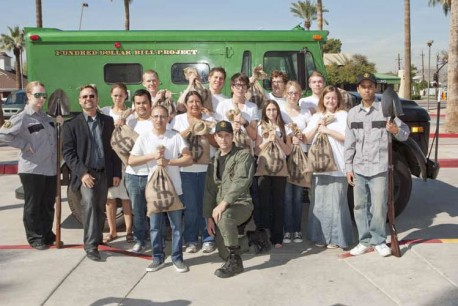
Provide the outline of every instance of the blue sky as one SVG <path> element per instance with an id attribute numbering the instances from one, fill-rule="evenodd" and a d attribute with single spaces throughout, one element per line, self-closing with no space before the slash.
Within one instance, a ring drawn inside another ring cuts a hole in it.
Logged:
<path id="1" fill-rule="evenodd" d="M 262 29 L 290 29 L 303 21 L 289 13 L 292 1 L 278 0 L 273 1 L 259 0 L 229 0 L 225 1 L 211 0 L 133 0 L 131 7 L 131 29 Z M 362 0 L 323 0 L 323 5 L 330 11 L 323 16 L 329 23 L 324 29 L 330 32 L 329 37 L 340 39 L 343 45 L 342 52 L 349 54 L 361 54 L 367 56 L 368 60 L 375 63 L 378 72 L 395 71 L 397 64 L 396 59 L 399 53 L 402 61 L 404 57 L 403 45 L 404 41 L 404 1 L 400 0 L 366 1 Z M 58 28 L 64 30 L 78 30 L 81 13 L 81 3 L 88 3 L 89 7 L 83 9 L 82 29 L 87 30 L 110 29 L 124 29 L 123 0 L 42 0 L 43 12 L 43 26 Z M 427 69 L 428 49 L 425 43 L 429 40 L 435 40 L 431 49 L 432 66 L 435 65 L 435 55 L 442 50 L 448 50 L 449 16 L 444 15 L 441 7 L 427 7 L 428 0 L 411 0 L 411 33 L 412 64 L 421 69 L 422 51 L 425 55 L 424 62 Z M 8 33 L 8 26 L 35 26 L 35 0 L 0 0 L 2 15 L 0 19 L 0 33 Z M 311 27 L 316 30 L 316 22 Z"/>

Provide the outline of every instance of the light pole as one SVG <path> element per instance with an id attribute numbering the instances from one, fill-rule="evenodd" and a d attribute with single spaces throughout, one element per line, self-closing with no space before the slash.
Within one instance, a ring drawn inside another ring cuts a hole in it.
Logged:
<path id="1" fill-rule="evenodd" d="M 81 13 L 80 17 L 79 30 L 81 30 L 82 21 L 83 13 L 85 7 L 88 7 L 88 3 L 82 3 L 81 6 Z"/>
<path id="2" fill-rule="evenodd" d="M 429 40 L 431 41 L 427 41 L 427 45 L 429 49 L 428 50 L 428 83 L 427 100 L 427 109 L 429 112 L 429 105 L 430 99 L 429 95 L 430 85 L 430 77 L 431 59 L 431 47 L 433 43 L 433 40 Z"/>

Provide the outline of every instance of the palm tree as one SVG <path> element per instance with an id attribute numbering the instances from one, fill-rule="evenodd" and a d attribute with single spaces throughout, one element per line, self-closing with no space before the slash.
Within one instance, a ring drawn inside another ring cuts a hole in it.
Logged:
<path id="1" fill-rule="evenodd" d="M 42 23 L 42 4 L 41 0 L 35 0 L 36 12 L 36 25 L 38 28 L 42 28 L 43 24 Z"/>
<path id="2" fill-rule="evenodd" d="M 316 6 L 317 14 L 317 20 L 318 30 L 322 31 L 323 29 L 323 9 L 322 0 L 317 0 Z"/>
<path id="3" fill-rule="evenodd" d="M 131 4 L 133 0 L 123 0 L 124 4 L 125 16 L 125 30 L 128 31 L 130 30 L 130 4 Z M 112 1 L 114 0 L 109 0 Z"/>
<path id="4" fill-rule="evenodd" d="M 304 27 L 308 30 L 310 30 L 311 25 L 312 21 L 316 19 L 317 12 L 316 7 L 310 0 L 306 0 L 305 2 L 299 1 L 296 3 L 292 3 L 291 2 L 292 6 L 290 9 L 294 16 L 300 17 L 300 18 L 304 19 Z"/>
<path id="5" fill-rule="evenodd" d="M 429 0 L 429 5 L 434 6 L 438 4 L 442 5 L 444 12 L 446 15 L 450 12 L 449 44 L 448 59 L 448 83 L 447 90 L 446 121 L 445 128 L 447 132 L 456 133 L 458 132 L 458 21 L 458 0 Z"/>
<path id="6" fill-rule="evenodd" d="M 404 46 L 405 50 L 404 75 L 405 80 L 404 85 L 404 98 L 411 99 L 411 38 L 410 15 L 410 0 L 404 0 L 404 29 L 405 37 Z"/>
<path id="7" fill-rule="evenodd" d="M 25 46 L 24 41 L 24 35 L 23 30 L 20 29 L 19 26 L 15 26 L 14 28 L 8 27 L 10 34 L 1 34 L 0 41 L 0 50 L 12 51 L 15 57 L 16 86 L 20 90 L 23 86 L 22 82 L 21 65 L 21 53 Z"/>

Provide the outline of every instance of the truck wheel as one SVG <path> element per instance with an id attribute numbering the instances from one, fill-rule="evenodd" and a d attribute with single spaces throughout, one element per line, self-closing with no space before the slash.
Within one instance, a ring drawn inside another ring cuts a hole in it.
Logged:
<path id="1" fill-rule="evenodd" d="M 397 153 L 393 152 L 394 176 L 394 190 L 395 212 L 396 216 L 400 215 L 407 205 L 410 198 L 411 193 L 412 189 L 412 178 L 410 170 L 406 164 L 403 160 Z"/>
<path id="2" fill-rule="evenodd" d="M 69 186 L 67 189 L 67 198 L 72 214 L 81 225 L 83 221 L 82 214 L 81 196 L 79 192 L 73 192 Z M 118 207 L 116 215 L 116 223 L 117 229 L 121 229 L 125 226 L 123 214 L 122 209 L 122 204 L 117 200 L 117 207 Z M 104 231 L 108 231 L 109 229 L 107 220 L 105 220 Z"/>

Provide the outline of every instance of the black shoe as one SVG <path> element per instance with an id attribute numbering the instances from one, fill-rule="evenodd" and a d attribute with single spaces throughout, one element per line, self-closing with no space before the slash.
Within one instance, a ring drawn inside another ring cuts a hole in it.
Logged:
<path id="1" fill-rule="evenodd" d="M 40 242 L 35 242 L 31 244 L 31 248 L 32 247 L 35 249 L 40 250 L 44 250 L 48 249 L 48 246 Z"/>
<path id="2" fill-rule="evenodd" d="M 220 268 L 215 271 L 215 275 L 218 277 L 223 278 L 227 278 L 232 277 L 243 272 L 244 270 L 243 264 L 242 260 L 240 256 L 240 247 L 237 248 L 233 247 L 229 247 L 230 254 L 225 264 Z"/>
<path id="3" fill-rule="evenodd" d="M 94 250 L 90 250 L 86 251 L 86 254 L 87 258 L 93 261 L 101 261 L 101 258 L 100 254 L 97 249 L 92 249 Z"/>
<path id="4" fill-rule="evenodd" d="M 54 244 L 56 240 L 56 236 L 54 234 L 53 237 L 44 239 L 44 244 L 48 246 L 50 246 L 54 245 Z"/>

